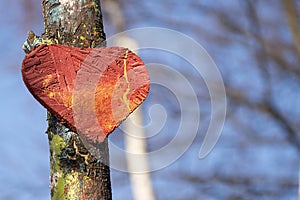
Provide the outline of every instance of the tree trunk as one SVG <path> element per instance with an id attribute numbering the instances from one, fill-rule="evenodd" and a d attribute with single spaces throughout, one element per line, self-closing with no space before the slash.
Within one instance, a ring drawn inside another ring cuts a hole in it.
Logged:
<path id="1" fill-rule="evenodd" d="M 54 200 L 59 199 L 72 200 L 83 199 L 94 200 L 98 199 L 107 200 L 112 198 L 111 192 L 110 175 L 110 170 L 108 165 L 109 161 L 109 155 L 107 139 L 99 145 L 100 158 L 97 159 L 89 153 L 76 133 L 72 132 L 68 127 L 60 123 L 54 115 L 48 112 L 48 122 L 49 126 L 47 132 L 49 140 L 50 150 L 50 176 L 51 198 Z M 84 48 L 100 46 L 104 46 L 105 36 L 103 29 L 101 8 L 99 0 L 43 0 L 42 3 L 43 8 L 45 32 L 41 38 L 60 44 Z"/>

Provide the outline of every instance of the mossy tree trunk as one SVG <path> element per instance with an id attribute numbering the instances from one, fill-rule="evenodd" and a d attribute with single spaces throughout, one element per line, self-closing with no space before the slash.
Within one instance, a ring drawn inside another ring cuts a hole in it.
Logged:
<path id="1" fill-rule="evenodd" d="M 93 200 L 100 199 L 107 200 L 111 198 L 110 170 L 108 165 L 109 161 L 109 156 L 107 138 L 99 147 L 100 157 L 97 159 L 89 153 L 76 133 L 72 132 L 66 125 L 60 123 L 53 114 L 48 113 L 48 120 L 49 126 L 47 132 L 49 140 L 50 150 L 50 178 L 51 196 L 52 200 L 84 200 L 82 199 Z M 103 29 L 101 8 L 99 0 L 43 0 L 42 3 L 44 18 L 44 24 L 45 32 L 41 37 L 44 39 L 60 44 L 85 48 L 89 47 L 104 46 L 105 36 Z"/>

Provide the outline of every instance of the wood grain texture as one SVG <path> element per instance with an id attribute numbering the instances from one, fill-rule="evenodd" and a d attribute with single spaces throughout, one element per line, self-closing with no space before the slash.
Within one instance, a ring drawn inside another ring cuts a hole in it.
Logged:
<path id="1" fill-rule="evenodd" d="M 147 70 L 142 60 L 135 54 L 125 48 L 119 47 L 93 48 L 82 49 L 74 47 L 59 45 L 40 45 L 24 57 L 22 68 L 22 73 L 23 79 L 27 87 L 32 94 L 39 102 L 59 119 L 62 123 L 66 123 L 72 131 L 76 132 L 86 141 L 92 143 L 100 143 L 132 112 L 144 101 L 148 93 L 150 83 Z"/>

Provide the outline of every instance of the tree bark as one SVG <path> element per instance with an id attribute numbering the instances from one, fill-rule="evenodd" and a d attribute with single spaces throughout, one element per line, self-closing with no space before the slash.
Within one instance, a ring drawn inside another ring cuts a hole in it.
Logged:
<path id="1" fill-rule="evenodd" d="M 50 150 L 50 179 L 51 197 L 53 200 L 60 199 L 71 200 L 84 199 L 92 200 L 100 199 L 107 200 L 112 199 L 110 178 L 109 159 L 108 143 L 106 138 L 103 143 L 99 144 L 98 151 L 101 156 L 97 159 L 89 153 L 76 133 L 72 132 L 66 125 L 59 122 L 55 116 L 48 112 L 48 122 L 49 126 L 47 132 L 49 140 Z M 100 46 L 104 46 L 105 36 L 103 29 L 102 16 L 100 4 L 100 0 L 43 0 L 42 5 L 43 9 L 45 33 L 41 36 L 43 41 L 84 48 Z"/>

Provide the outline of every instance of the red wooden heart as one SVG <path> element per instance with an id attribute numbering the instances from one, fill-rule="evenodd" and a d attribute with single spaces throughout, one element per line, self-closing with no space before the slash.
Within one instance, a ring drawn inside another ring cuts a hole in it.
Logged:
<path id="1" fill-rule="evenodd" d="M 40 45 L 24 57 L 22 68 L 22 74 L 24 82 L 28 89 L 37 100 L 52 113 L 56 115 L 61 121 L 67 123 L 71 130 L 79 133 L 79 135 L 89 142 L 102 142 L 106 136 L 110 133 L 134 110 L 142 103 L 148 94 L 150 83 L 147 70 L 142 60 L 135 54 L 125 48 L 117 47 L 112 47 L 88 49 L 81 49 L 69 46 L 55 45 Z"/>

